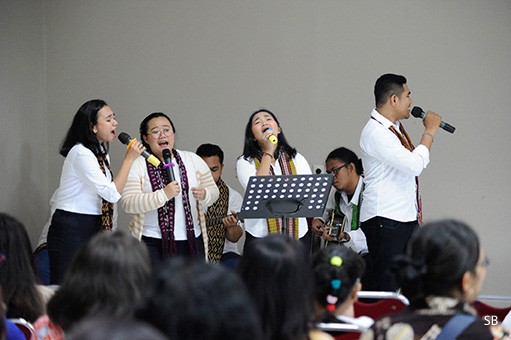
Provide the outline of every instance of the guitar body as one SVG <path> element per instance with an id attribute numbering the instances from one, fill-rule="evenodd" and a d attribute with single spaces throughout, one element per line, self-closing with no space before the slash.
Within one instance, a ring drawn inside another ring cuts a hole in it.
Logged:
<path id="1" fill-rule="evenodd" d="M 330 214 L 330 218 L 325 225 L 330 228 L 329 232 L 329 236 L 330 236 L 336 240 L 338 239 L 339 235 L 342 231 L 343 225 L 346 217 L 345 215 L 341 213 L 339 214 L 334 211 Z M 326 247 L 330 241 L 326 241 Z"/>

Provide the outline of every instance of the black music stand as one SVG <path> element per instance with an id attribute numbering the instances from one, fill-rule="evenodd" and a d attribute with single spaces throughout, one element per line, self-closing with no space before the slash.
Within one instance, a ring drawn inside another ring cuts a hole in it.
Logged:
<path id="1" fill-rule="evenodd" d="M 288 218 L 307 217 L 313 217 L 322 216 L 329 196 L 333 180 L 332 174 L 311 174 L 309 175 L 258 176 L 250 177 L 245 193 L 243 203 L 238 216 L 243 219 L 256 218 L 283 218 L 283 228 L 282 233 L 286 234 L 287 222 Z"/>

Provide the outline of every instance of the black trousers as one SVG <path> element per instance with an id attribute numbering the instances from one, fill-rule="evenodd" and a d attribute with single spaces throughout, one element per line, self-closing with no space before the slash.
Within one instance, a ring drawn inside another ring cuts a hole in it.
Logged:
<path id="1" fill-rule="evenodd" d="M 311 237 L 312 237 L 310 229 L 309 229 L 305 235 L 301 238 L 299 240 L 302 245 L 302 247 L 308 256 L 310 256 L 311 252 L 311 242 L 312 244 Z M 260 238 L 252 235 L 248 232 L 246 232 L 244 247 L 245 247 L 256 239 Z"/>
<path id="2" fill-rule="evenodd" d="M 395 256 L 401 254 L 405 253 L 407 244 L 413 233 L 418 229 L 419 225 L 417 221 L 407 222 L 401 222 L 378 216 L 361 223 L 361 228 L 366 237 L 372 269 L 372 272 L 368 272 L 365 280 L 366 286 L 362 288 L 365 290 L 384 291 L 396 291 L 398 288 L 398 283 L 394 274 L 391 270 L 392 263 Z"/>
<path id="3" fill-rule="evenodd" d="M 142 242 L 147 246 L 151 262 L 153 268 L 157 268 L 164 259 L 162 252 L 162 242 L 161 238 L 153 238 L 142 236 Z M 177 253 L 175 256 L 179 255 L 184 256 L 191 256 L 189 247 L 187 239 L 180 241 L 176 241 Z M 205 259 L 204 243 L 201 234 L 196 239 L 198 250 L 198 257 Z"/>
<path id="4" fill-rule="evenodd" d="M 101 215 L 89 215 L 70 212 L 57 209 L 53 214 L 47 237 L 49 259 L 50 261 L 50 284 L 60 284 L 65 273 L 68 269 L 74 256 L 80 247 L 101 230 Z"/>

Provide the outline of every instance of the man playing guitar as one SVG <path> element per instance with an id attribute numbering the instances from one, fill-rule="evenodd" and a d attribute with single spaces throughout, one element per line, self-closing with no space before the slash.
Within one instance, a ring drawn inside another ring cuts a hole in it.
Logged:
<path id="1" fill-rule="evenodd" d="M 221 177 L 223 166 L 224 153 L 219 146 L 211 144 L 203 144 L 197 148 L 196 152 L 207 164 L 216 183 L 219 189 L 220 193 L 219 199 L 214 204 L 207 208 L 206 219 L 208 238 L 208 258 L 210 262 L 220 263 L 231 269 L 235 269 L 240 258 L 240 253 L 236 244 L 243 234 L 243 230 L 236 216 L 236 212 L 240 211 L 243 199 L 241 195 L 222 181 Z"/>

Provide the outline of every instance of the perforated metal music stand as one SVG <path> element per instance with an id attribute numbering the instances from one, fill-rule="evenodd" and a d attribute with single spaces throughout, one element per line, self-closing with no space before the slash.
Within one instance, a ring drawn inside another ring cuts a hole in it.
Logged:
<path id="1" fill-rule="evenodd" d="M 311 174 L 309 175 L 260 176 L 254 176 L 250 177 L 245 193 L 241 210 L 238 216 L 243 219 L 256 218 L 283 218 L 284 221 L 282 233 L 286 233 L 287 221 L 288 218 L 306 217 L 313 217 L 322 216 L 332 186 L 333 178 L 332 174 Z"/>

